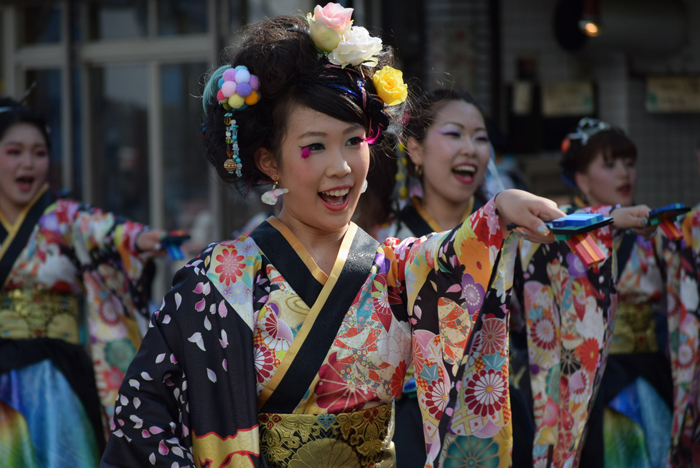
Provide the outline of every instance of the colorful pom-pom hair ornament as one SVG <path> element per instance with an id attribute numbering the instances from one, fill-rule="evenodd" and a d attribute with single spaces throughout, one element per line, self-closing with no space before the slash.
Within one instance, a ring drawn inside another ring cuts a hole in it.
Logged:
<path id="1" fill-rule="evenodd" d="M 251 74 L 246 66 L 240 65 L 234 68 L 226 69 L 218 82 L 218 91 L 216 97 L 218 102 L 227 112 L 224 118 L 226 129 L 225 137 L 226 139 L 228 159 L 224 162 L 224 168 L 231 174 L 235 173 L 237 177 L 242 177 L 242 163 L 239 155 L 238 136 L 238 128 L 232 112 L 245 109 L 258 103 L 260 99 L 259 88 L 260 84 L 257 76 Z"/>

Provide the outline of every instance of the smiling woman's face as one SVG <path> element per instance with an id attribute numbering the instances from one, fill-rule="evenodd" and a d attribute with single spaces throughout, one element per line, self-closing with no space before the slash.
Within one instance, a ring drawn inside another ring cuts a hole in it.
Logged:
<path id="1" fill-rule="evenodd" d="M 43 135 L 39 129 L 30 123 L 18 123 L 8 128 L 0 141 L 0 206 L 6 209 L 21 210 L 29 204 L 41 188 L 47 177 L 49 165 L 49 158 L 47 145 Z"/>
<path id="2" fill-rule="evenodd" d="M 465 203 L 475 193 L 485 176 L 490 154 L 489 140 L 484 119 L 478 108 L 474 105 L 461 100 L 452 100 L 442 105 L 435 116 L 435 120 L 428 129 L 422 143 L 409 138 L 408 151 L 413 163 L 423 168 L 423 186 L 425 197 L 452 205 Z"/>
<path id="3" fill-rule="evenodd" d="M 275 163 L 263 170 L 274 180 L 279 180 L 280 187 L 290 191 L 283 196 L 284 203 L 279 218 L 289 226 L 299 223 L 322 232 L 332 232 L 345 229 L 354 213 L 369 168 L 370 152 L 367 142 L 365 129 L 358 124 L 341 121 L 301 105 L 295 105 L 290 111 L 286 134 L 280 148 L 279 163 Z"/>

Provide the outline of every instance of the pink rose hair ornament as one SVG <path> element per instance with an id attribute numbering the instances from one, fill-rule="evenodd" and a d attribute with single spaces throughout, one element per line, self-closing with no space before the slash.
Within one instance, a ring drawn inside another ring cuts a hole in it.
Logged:
<path id="1" fill-rule="evenodd" d="M 228 158 L 224 163 L 224 168 L 231 174 L 235 173 L 238 178 L 242 177 L 242 163 L 239 155 L 238 136 L 238 127 L 233 116 L 233 111 L 243 110 L 258 103 L 260 99 L 259 88 L 260 84 L 257 76 L 251 74 L 246 66 L 240 65 L 234 68 L 226 69 L 218 82 L 218 91 L 216 97 L 218 102 L 227 112 L 224 117 L 224 122 L 226 126 L 226 131 L 225 135 L 227 147 L 227 154 Z"/>

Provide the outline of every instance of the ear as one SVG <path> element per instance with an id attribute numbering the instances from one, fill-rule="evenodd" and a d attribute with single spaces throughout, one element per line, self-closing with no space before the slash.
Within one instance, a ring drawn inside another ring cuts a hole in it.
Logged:
<path id="1" fill-rule="evenodd" d="M 409 157 L 413 163 L 417 166 L 423 166 L 424 162 L 423 145 L 419 142 L 413 137 L 409 137 L 407 142 L 406 149 Z"/>
<path id="2" fill-rule="evenodd" d="M 589 179 L 587 175 L 582 173 L 576 172 L 574 175 L 574 180 L 577 186 L 582 192 L 588 196 L 589 192 L 590 185 L 589 183 Z"/>
<path id="3" fill-rule="evenodd" d="M 260 147 L 255 151 L 254 156 L 255 164 L 258 169 L 269 177 L 272 182 L 278 179 L 278 167 L 277 162 L 273 154 L 266 148 Z"/>

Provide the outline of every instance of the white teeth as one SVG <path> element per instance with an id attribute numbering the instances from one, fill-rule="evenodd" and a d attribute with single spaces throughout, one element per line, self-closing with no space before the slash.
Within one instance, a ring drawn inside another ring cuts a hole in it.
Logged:
<path id="1" fill-rule="evenodd" d="M 346 195 L 347 194 L 348 194 L 350 189 L 346 188 L 346 189 L 337 190 L 333 190 L 324 192 L 320 192 L 325 195 L 337 197 L 341 197 Z"/>
<path id="2" fill-rule="evenodd" d="M 473 174 L 476 172 L 476 168 L 473 166 L 459 166 L 454 168 L 453 167 L 453 171 L 458 172 L 463 172 Z"/>

